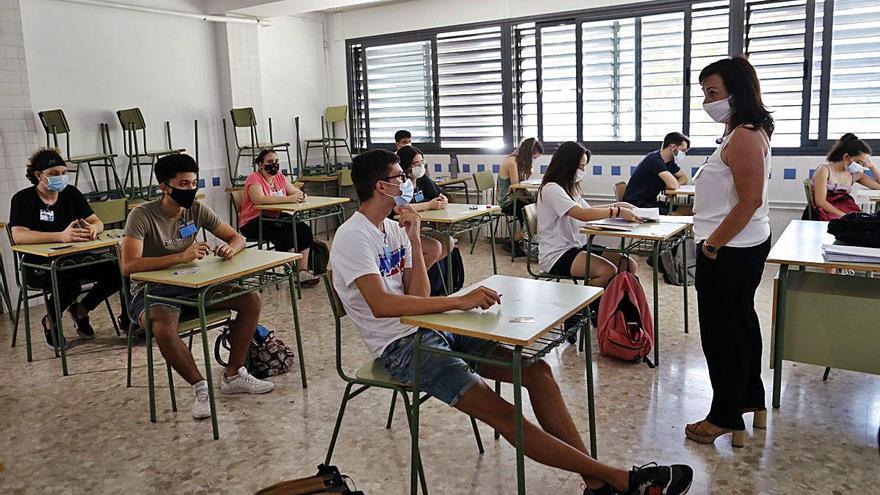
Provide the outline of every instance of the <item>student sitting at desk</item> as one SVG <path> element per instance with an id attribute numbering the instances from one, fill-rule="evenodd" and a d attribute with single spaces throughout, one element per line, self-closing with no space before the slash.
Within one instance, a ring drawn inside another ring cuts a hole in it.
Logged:
<path id="1" fill-rule="evenodd" d="M 414 339 L 417 329 L 400 323 L 400 316 L 489 307 L 500 302 L 500 294 L 483 287 L 458 297 L 429 297 L 429 282 L 421 250 L 420 217 L 402 200 L 405 176 L 395 154 L 379 149 L 354 157 L 352 177 L 361 207 L 337 231 L 330 256 L 334 286 L 347 313 L 354 323 L 372 356 L 379 359 L 394 379 L 409 384 L 413 379 Z M 541 427 L 523 419 L 525 455 L 541 463 L 580 474 L 587 487 L 586 494 L 681 494 L 690 486 L 693 471 L 687 466 L 653 466 L 626 471 L 601 464 L 590 456 L 566 408 L 559 388 L 548 365 L 542 361 L 522 370 L 522 377 Z M 481 377 L 511 382 L 511 370 L 482 365 L 474 369 L 462 359 L 430 354 L 421 363 L 421 383 L 425 392 L 496 429 L 511 443 L 515 442 L 514 407 L 491 389 Z M 494 345 L 478 339 L 428 330 L 423 337 L 423 344 L 454 351 L 467 351 Z M 394 209 L 400 216 L 399 223 L 387 217 Z M 494 346 L 494 352 L 510 354 L 503 346 Z"/>
<path id="2" fill-rule="evenodd" d="M 500 199 L 499 203 L 503 213 L 515 216 L 522 228 L 523 222 L 523 215 L 522 210 L 525 206 L 534 202 L 533 197 L 527 192 L 523 190 L 510 190 L 511 186 L 527 180 L 533 175 L 533 161 L 540 157 L 544 152 L 543 144 L 535 138 L 527 138 L 522 141 L 515 151 L 504 158 L 500 165 L 498 176 L 498 188 Z M 517 242 L 522 241 L 524 235 L 521 228 L 513 237 Z M 525 255 L 521 247 L 517 246 L 518 255 Z M 517 194 L 516 211 L 514 211 L 514 194 Z M 509 249 L 509 244 L 502 244 L 502 247 Z"/>
<path id="3" fill-rule="evenodd" d="M 134 273 L 164 269 L 180 264 L 202 259 L 210 253 L 228 260 L 245 247 L 245 238 L 224 222 L 207 206 L 195 200 L 198 187 L 198 166 L 192 158 L 184 153 L 163 156 L 155 164 L 155 175 L 163 196 L 159 199 L 141 204 L 131 211 L 127 220 L 122 243 L 121 262 L 123 272 L 127 277 Z M 252 377 L 243 365 L 260 315 L 261 301 L 258 293 L 253 292 L 215 305 L 214 309 L 229 309 L 237 313 L 231 334 L 231 347 L 228 364 L 220 381 L 220 392 L 226 394 L 245 393 L 260 394 L 272 391 L 275 384 Z M 177 334 L 181 307 L 167 302 L 150 301 L 151 330 L 166 361 L 194 388 L 195 398 L 191 411 L 194 418 L 202 419 L 211 417 L 207 383 L 201 375 L 187 346 Z M 144 326 L 145 301 L 143 283 L 131 288 L 130 317 Z M 200 289 L 158 285 L 150 290 L 152 296 L 178 297 L 196 292 Z M 211 250 L 207 243 L 196 241 L 199 229 L 206 229 L 223 242 Z"/>
<path id="4" fill-rule="evenodd" d="M 253 161 L 259 168 L 245 180 L 239 219 L 239 229 L 247 238 L 259 238 L 259 222 L 260 210 L 256 209 L 256 205 L 287 203 L 300 203 L 306 199 L 306 194 L 292 184 L 284 174 L 279 173 L 280 162 L 277 152 L 264 148 Z M 263 239 L 272 242 L 277 252 L 298 252 L 304 256 L 298 261 L 300 284 L 305 287 L 313 287 L 318 284 L 319 278 L 307 270 L 310 249 L 313 243 L 313 234 L 311 229 L 305 222 L 296 222 L 296 246 L 289 222 L 276 221 L 280 218 L 291 218 L 290 214 L 275 212 L 261 212 L 266 217 L 271 217 L 275 220 L 263 220 Z"/>
<path id="5" fill-rule="evenodd" d="M 662 215 L 669 214 L 667 203 L 658 201 L 658 195 L 663 191 L 677 189 L 679 185 L 687 184 L 687 177 L 681 169 L 685 155 L 690 145 L 689 139 L 681 133 L 671 132 L 665 136 L 661 149 L 647 154 L 637 166 L 626 187 L 623 200 L 637 207 L 658 207 Z M 678 213 L 683 214 L 691 214 L 689 207 L 682 207 Z"/>
<path id="6" fill-rule="evenodd" d="M 417 212 L 421 211 L 443 209 L 449 204 L 446 196 L 442 194 L 440 189 L 426 173 L 423 154 L 420 150 L 410 145 L 400 148 L 397 152 L 402 170 L 414 185 L 413 195 L 410 205 L 413 210 Z M 453 240 L 448 236 L 443 236 L 443 240 L 427 236 L 422 236 L 422 249 L 426 264 L 429 268 L 446 256 L 446 246 Z"/>
<path id="7" fill-rule="evenodd" d="M 395 151 L 396 151 L 406 146 L 409 146 L 412 142 L 412 137 L 411 132 L 407 130 L 402 129 L 395 132 L 395 137 L 394 135 L 395 143 Z"/>
<path id="8" fill-rule="evenodd" d="M 589 221 L 610 218 L 620 218 L 627 221 L 640 222 L 640 218 L 631 209 L 632 205 L 624 202 L 614 203 L 608 206 L 592 207 L 581 197 L 580 182 L 586 177 L 585 168 L 591 156 L 590 152 L 578 143 L 568 141 L 559 146 L 550 161 L 537 196 L 537 206 L 539 245 L 539 267 L 547 273 L 566 276 L 585 277 L 587 255 L 591 256 L 588 285 L 606 287 L 617 272 L 618 267 L 633 273 L 637 273 L 637 263 L 629 257 L 614 253 L 605 253 L 605 248 L 593 243 L 589 254 L 587 251 L 587 237 L 578 231 Z"/>
<path id="9" fill-rule="evenodd" d="M 18 192 L 12 197 L 9 223 L 15 244 L 72 243 L 93 240 L 104 230 L 103 224 L 93 211 L 83 194 L 75 187 L 68 184 L 67 168 L 64 160 L 56 150 L 43 149 L 31 155 L 25 176 L 34 185 Z M 28 268 L 27 285 L 49 291 L 48 312 L 41 320 L 47 344 L 54 349 L 55 324 L 63 315 L 54 314 L 54 298 L 58 296 L 61 310 L 67 310 L 73 318 L 78 336 L 87 339 L 95 338 L 95 334 L 89 320 L 89 313 L 105 300 L 121 289 L 121 278 L 118 265 L 110 261 L 97 265 L 91 265 L 58 272 L 58 294 L 52 294 L 51 276 L 48 271 Z M 82 283 L 95 283 L 80 301 L 75 300 L 82 292 Z M 24 261 L 49 264 L 47 260 L 26 254 Z M 123 329 L 128 327 L 128 319 L 124 309 L 119 323 Z"/>
<path id="10" fill-rule="evenodd" d="M 871 189 L 880 190 L 880 169 L 870 161 L 871 147 L 852 133 L 846 133 L 833 146 L 826 157 L 827 163 L 816 168 L 812 181 L 814 202 L 818 219 L 824 221 L 839 218 L 847 213 L 862 211 L 851 195 L 853 186 L 857 182 Z M 872 170 L 873 178 L 866 174 L 866 170 Z"/>

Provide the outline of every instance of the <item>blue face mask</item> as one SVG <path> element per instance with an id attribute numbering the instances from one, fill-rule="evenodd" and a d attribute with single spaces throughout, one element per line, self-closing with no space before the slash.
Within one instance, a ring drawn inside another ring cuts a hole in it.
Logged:
<path id="1" fill-rule="evenodd" d="M 400 194 L 397 196 L 393 196 L 396 206 L 399 207 L 404 206 L 408 204 L 412 201 L 414 195 L 415 187 L 411 180 L 407 178 L 407 180 L 399 185 L 400 190 Z"/>
<path id="2" fill-rule="evenodd" d="M 47 187 L 50 191 L 57 192 L 61 192 L 67 187 L 68 183 L 68 176 L 65 174 L 61 175 L 55 176 L 47 176 Z"/>

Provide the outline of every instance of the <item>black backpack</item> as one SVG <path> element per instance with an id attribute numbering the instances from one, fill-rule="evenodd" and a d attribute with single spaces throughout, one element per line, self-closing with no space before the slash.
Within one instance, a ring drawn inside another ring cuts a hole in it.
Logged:
<path id="1" fill-rule="evenodd" d="M 446 256 L 428 269 L 428 275 L 431 288 L 431 296 L 439 296 L 446 295 L 447 279 Z M 464 286 L 464 280 L 465 276 L 463 260 L 459 248 L 455 247 L 452 252 L 453 281 L 449 291 L 451 293 L 458 291 Z"/>
<path id="2" fill-rule="evenodd" d="M 880 247 L 880 215 L 876 214 L 870 214 L 859 212 L 851 212 L 838 219 L 834 219 L 829 222 L 828 229 L 828 233 L 833 235 L 837 241 L 849 245 L 867 247 Z"/>

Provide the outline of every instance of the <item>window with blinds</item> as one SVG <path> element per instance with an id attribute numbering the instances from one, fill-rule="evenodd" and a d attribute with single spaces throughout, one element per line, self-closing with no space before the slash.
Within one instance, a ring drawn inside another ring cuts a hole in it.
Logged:
<path id="1" fill-rule="evenodd" d="M 359 43 L 349 46 L 349 67 L 350 109 L 349 114 L 351 121 L 351 145 L 353 150 L 363 150 L 367 149 L 368 136 L 366 131 L 367 127 L 365 73 L 363 55 L 363 48 Z"/>
<path id="2" fill-rule="evenodd" d="M 723 133 L 723 127 L 711 120 L 702 107 L 704 97 L 699 79 L 699 75 L 703 68 L 716 60 L 727 57 L 729 49 L 729 0 L 695 4 L 692 9 L 691 20 L 690 100 L 689 104 L 690 120 L 689 136 L 693 147 L 715 147 L 715 139 Z"/>
<path id="3" fill-rule="evenodd" d="M 564 24 L 562 25 L 544 26 L 540 27 L 540 79 L 539 100 L 542 136 L 543 140 L 549 142 L 559 142 L 577 139 L 577 102 L 576 59 L 577 55 L 575 24 Z"/>
<path id="4" fill-rule="evenodd" d="M 746 2 L 745 22 L 745 52 L 755 68 L 761 83 L 763 101 L 771 111 L 776 124 L 773 138 L 774 146 L 801 146 L 802 103 L 804 96 L 805 37 L 806 31 L 806 0 L 784 0 L 778 1 L 750 0 Z"/>
<path id="5" fill-rule="evenodd" d="M 828 121 L 828 139 L 834 141 L 845 133 L 851 132 L 864 139 L 880 139 L 880 4 L 875 0 L 835 0 L 834 4 Z"/>
<path id="6" fill-rule="evenodd" d="M 683 132 L 684 40 L 684 14 L 680 12 L 641 17 L 640 23 L 641 41 L 640 51 L 641 73 L 640 85 L 641 89 L 641 130 L 639 138 L 642 141 L 661 141 L 668 132 Z"/>
<path id="7" fill-rule="evenodd" d="M 582 135 L 584 141 L 636 141 L 636 73 L 635 18 L 582 23 L 582 74 L 583 118 Z"/>
<path id="8" fill-rule="evenodd" d="M 496 149 L 504 147 L 501 36 L 501 26 L 437 34 L 437 60 L 440 136 L 441 145 L 446 148 L 481 148 Z"/>
<path id="9" fill-rule="evenodd" d="M 537 81 L 536 28 L 534 23 L 518 24 L 512 29 L 511 52 L 512 56 L 513 98 L 513 118 L 514 144 L 518 144 L 524 139 L 538 136 Z"/>
<path id="10" fill-rule="evenodd" d="M 421 41 L 366 47 L 365 56 L 370 143 L 394 143 L 394 132 L 402 128 L 411 131 L 414 143 L 434 143 L 434 116 L 431 41 Z"/>

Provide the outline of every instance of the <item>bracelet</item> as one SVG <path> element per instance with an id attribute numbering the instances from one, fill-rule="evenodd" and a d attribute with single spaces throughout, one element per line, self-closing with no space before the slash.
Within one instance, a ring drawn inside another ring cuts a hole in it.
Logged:
<path id="1" fill-rule="evenodd" d="M 613 207 L 609 207 L 609 217 L 607 218 L 613 218 Z"/>
<path id="2" fill-rule="evenodd" d="M 618 205 L 617 210 L 615 217 L 619 217 L 620 215 L 620 208 Z"/>

